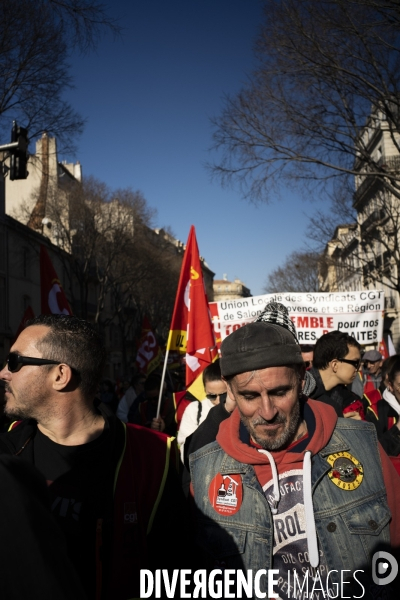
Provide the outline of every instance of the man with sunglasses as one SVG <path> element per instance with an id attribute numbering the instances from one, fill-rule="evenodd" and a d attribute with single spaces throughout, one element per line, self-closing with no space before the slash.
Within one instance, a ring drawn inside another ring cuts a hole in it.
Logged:
<path id="1" fill-rule="evenodd" d="M 352 389 L 356 394 L 361 396 L 365 393 L 368 397 L 371 392 L 378 391 L 382 381 L 382 371 L 383 355 L 377 350 L 368 350 L 362 357 L 363 368 L 355 380 L 352 385 Z"/>
<path id="2" fill-rule="evenodd" d="M 78 574 L 88 599 L 120 600 L 139 596 L 139 568 L 168 567 L 163 544 L 168 537 L 177 535 L 178 516 L 181 525 L 183 502 L 175 495 L 174 470 L 171 452 L 171 440 L 164 434 L 132 425 L 128 426 L 94 402 L 104 372 L 105 352 L 100 335 L 88 322 L 66 315 L 43 315 L 29 322 L 12 347 L 0 376 L 5 385 L 5 413 L 11 418 L 20 421 L 7 433 L 0 435 L 0 454 L 11 454 L 34 465 L 47 480 L 52 513 L 65 535 L 69 556 Z"/>
<path id="3" fill-rule="evenodd" d="M 313 366 L 309 371 L 316 381 L 316 388 L 309 394 L 310 398 L 318 400 L 330 405 L 335 409 L 337 415 L 358 419 L 362 419 L 364 415 L 364 407 L 359 396 L 353 393 L 349 387 L 355 379 L 361 364 L 360 344 L 351 336 L 344 332 L 332 331 L 320 337 L 315 345 L 313 362 Z"/>

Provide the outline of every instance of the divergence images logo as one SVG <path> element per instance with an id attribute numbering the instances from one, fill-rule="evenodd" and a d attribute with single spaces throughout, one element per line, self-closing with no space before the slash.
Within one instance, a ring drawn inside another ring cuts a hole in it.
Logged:
<path id="1" fill-rule="evenodd" d="M 392 583 L 398 574 L 398 565 L 397 561 L 390 553 L 383 551 L 377 551 L 372 558 L 372 577 L 375 584 L 382 586 Z"/>

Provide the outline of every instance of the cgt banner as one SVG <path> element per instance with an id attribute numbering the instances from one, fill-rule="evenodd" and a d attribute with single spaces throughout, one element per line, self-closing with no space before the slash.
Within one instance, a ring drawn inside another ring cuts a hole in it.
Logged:
<path id="1" fill-rule="evenodd" d="M 300 344 L 314 344 L 319 337 L 333 330 L 340 330 L 349 333 L 361 344 L 379 343 L 383 336 L 384 296 L 383 290 L 365 290 L 351 292 L 297 293 L 270 294 L 210 303 L 210 310 L 213 321 L 218 348 L 225 337 L 240 327 L 255 320 L 263 310 L 266 304 L 272 301 L 281 303 L 287 307 L 290 316 L 296 327 Z"/>

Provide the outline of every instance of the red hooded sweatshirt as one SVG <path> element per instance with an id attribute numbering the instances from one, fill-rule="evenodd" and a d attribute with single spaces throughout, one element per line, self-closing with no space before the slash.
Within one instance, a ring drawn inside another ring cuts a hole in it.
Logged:
<path id="1" fill-rule="evenodd" d="M 285 473 L 303 470 L 304 453 L 309 450 L 314 455 L 326 446 L 331 436 L 337 421 L 337 417 L 334 409 L 325 403 L 308 399 L 306 404 L 311 410 L 315 419 L 315 429 L 310 434 L 307 442 L 301 444 L 301 439 L 297 445 L 302 448 L 298 453 L 294 444 L 288 449 L 271 452 L 277 468 L 281 490 L 281 503 L 285 493 L 292 485 L 296 485 L 296 475 L 290 477 L 286 483 L 286 487 L 282 487 L 282 480 Z M 216 439 L 224 451 L 230 456 L 243 463 L 253 465 L 260 484 L 264 489 L 268 498 L 269 488 L 265 485 L 272 481 L 272 472 L 269 458 L 255 447 L 241 441 L 239 435 L 240 417 L 239 412 L 236 408 L 229 419 L 222 422 Z M 390 526 L 391 546 L 395 548 L 400 548 L 400 478 L 387 455 L 379 445 L 380 454 L 385 484 L 387 492 L 388 505 L 392 515 Z"/>

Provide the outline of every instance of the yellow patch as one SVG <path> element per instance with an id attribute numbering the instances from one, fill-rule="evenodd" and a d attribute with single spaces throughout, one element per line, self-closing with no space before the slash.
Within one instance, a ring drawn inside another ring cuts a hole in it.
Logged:
<path id="1" fill-rule="evenodd" d="M 357 489 L 362 482 L 364 475 L 363 467 L 359 461 L 348 452 L 338 452 L 327 457 L 327 460 L 331 467 L 331 471 L 327 475 L 333 483 L 342 490 L 349 491 Z"/>

